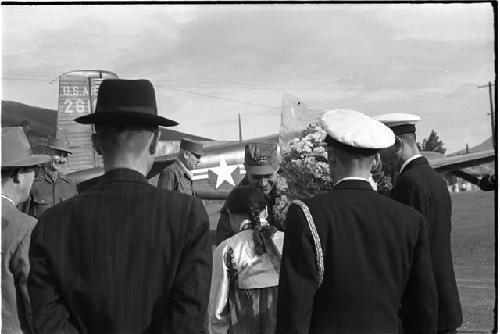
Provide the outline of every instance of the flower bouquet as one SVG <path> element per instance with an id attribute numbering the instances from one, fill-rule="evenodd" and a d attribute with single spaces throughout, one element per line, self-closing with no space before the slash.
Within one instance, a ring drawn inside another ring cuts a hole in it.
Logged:
<path id="1" fill-rule="evenodd" d="M 293 138 L 289 143 L 290 150 L 282 155 L 282 161 L 279 173 L 278 183 L 276 188 L 277 192 L 272 212 L 276 222 L 285 227 L 286 216 L 290 203 L 296 199 L 305 199 L 313 196 L 319 193 L 331 190 L 333 186 L 327 158 L 326 144 L 324 142 L 327 133 L 320 127 L 318 123 L 311 123 L 302 133 L 300 137 Z M 389 193 L 392 188 L 390 177 L 386 176 L 380 166 L 378 166 L 372 173 L 372 177 L 376 184 L 378 193 Z"/>

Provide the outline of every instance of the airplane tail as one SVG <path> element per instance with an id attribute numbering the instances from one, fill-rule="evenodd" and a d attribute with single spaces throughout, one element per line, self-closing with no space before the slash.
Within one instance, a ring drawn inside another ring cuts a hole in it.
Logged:
<path id="1" fill-rule="evenodd" d="M 289 142 L 294 138 L 300 136 L 305 129 L 312 123 L 319 120 L 324 111 L 320 109 L 313 109 L 309 107 L 300 99 L 288 93 L 283 94 L 281 109 L 281 122 L 279 134 L 279 139 L 280 151 L 282 154 L 290 150 Z"/>
<path id="2" fill-rule="evenodd" d="M 102 165 L 102 158 L 98 156 L 93 147 L 91 142 L 92 126 L 75 123 L 74 118 L 93 112 L 97 101 L 97 94 L 99 86 L 104 79 L 113 79 L 118 78 L 116 74 L 107 71 L 93 70 L 82 70 L 64 73 L 59 78 L 59 97 L 57 119 L 57 137 L 67 139 L 72 149 L 72 155 L 69 156 L 68 163 L 65 167 L 65 172 L 69 172 L 96 167 Z"/>

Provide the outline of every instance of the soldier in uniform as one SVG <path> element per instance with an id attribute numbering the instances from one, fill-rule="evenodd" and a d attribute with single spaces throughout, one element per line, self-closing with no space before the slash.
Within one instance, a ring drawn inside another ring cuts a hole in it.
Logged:
<path id="1" fill-rule="evenodd" d="M 391 128 L 396 136 L 396 143 L 391 147 L 382 151 L 382 158 L 383 164 L 388 166 L 391 170 L 396 170 L 399 174 L 394 185 L 392 198 L 421 212 L 428 222 L 428 234 L 434 274 L 439 297 L 438 333 L 456 333 L 456 329 L 461 325 L 463 318 L 452 260 L 451 245 L 451 223 L 452 205 L 446 182 L 442 176 L 431 168 L 426 158 L 421 155 L 416 143 L 416 129 L 415 125 L 421 118 L 416 115 L 397 113 L 376 116 L 376 118 Z"/>
<path id="2" fill-rule="evenodd" d="M 162 189 L 178 191 L 188 195 L 195 196 L 195 192 L 193 188 L 192 171 L 199 162 L 202 155 L 202 144 L 185 138 L 183 138 L 180 143 L 180 148 L 177 159 L 160 173 L 158 181 L 158 188 Z"/>
<path id="3" fill-rule="evenodd" d="M 33 231 L 29 253 L 31 266 L 28 282 L 28 289 L 31 296 L 35 333 L 159 333 L 200 334 L 208 304 L 212 260 L 208 217 L 200 199 L 177 192 L 159 189 L 148 183 L 146 176 L 152 166 L 158 146 L 159 126 L 174 126 L 176 122 L 157 115 L 154 87 L 148 80 L 104 80 L 99 88 L 95 113 L 79 117 L 75 121 L 85 124 L 94 124 L 96 133 L 91 137 L 97 152 L 103 156 L 105 173 L 94 186 L 82 193 L 47 210 Z"/>
<path id="4" fill-rule="evenodd" d="M 268 207 L 271 212 L 276 196 L 276 185 L 278 176 L 279 162 L 277 155 L 277 145 L 268 143 L 250 143 L 245 146 L 245 165 L 246 175 L 235 188 L 250 185 L 258 189 L 265 195 L 268 202 Z M 216 231 L 216 245 L 229 238 L 238 232 L 232 229 L 229 219 L 229 215 L 226 202 L 221 209 Z M 269 225 L 277 227 L 279 230 L 283 230 L 274 219 L 271 213 L 268 218 Z"/>
<path id="5" fill-rule="evenodd" d="M 28 200 L 23 204 L 22 211 L 37 218 L 45 211 L 56 204 L 68 199 L 78 194 L 76 185 L 59 170 L 66 164 L 68 154 L 72 153 L 67 142 L 58 138 L 50 138 L 48 144 L 47 150 L 51 157 L 51 161 L 39 168 L 32 186 Z"/>
<path id="6" fill-rule="evenodd" d="M 33 182 L 35 171 L 35 166 L 49 161 L 50 157 L 46 155 L 33 155 L 27 138 L 21 127 L 4 127 L 2 131 L 2 244 L 2 322 L 2 333 L 32 333 L 31 318 L 31 307 L 26 284 L 30 267 L 28 258 L 28 254 L 31 232 L 36 223 L 36 219 L 23 213 L 17 209 L 16 205 L 26 200 Z"/>
<path id="7" fill-rule="evenodd" d="M 296 201 L 289 207 L 283 250 L 279 284 L 277 314 L 277 333 L 283 334 L 296 333 L 398 333 L 400 326 L 398 315 L 402 304 L 403 324 L 409 333 L 434 333 L 436 329 L 437 311 L 437 293 L 434 280 L 424 217 L 415 210 L 379 194 L 372 189 L 368 180 L 371 169 L 380 161 L 378 150 L 391 146 L 394 142 L 394 135 L 390 129 L 366 115 L 350 110 L 333 110 L 322 115 L 321 124 L 328 134 L 326 139 L 329 165 L 335 185 L 331 191 L 313 197 L 303 202 Z"/>

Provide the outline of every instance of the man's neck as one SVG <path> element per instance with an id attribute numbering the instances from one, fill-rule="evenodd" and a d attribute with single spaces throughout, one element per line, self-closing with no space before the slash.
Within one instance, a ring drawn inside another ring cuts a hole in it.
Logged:
<path id="1" fill-rule="evenodd" d="M 147 159 L 136 159 L 138 158 L 130 159 L 123 158 L 121 159 L 112 159 L 103 157 L 104 165 L 105 172 L 115 169 L 121 168 L 133 170 L 138 172 L 147 177 L 148 173 L 152 166 L 148 166 Z"/>
<path id="2" fill-rule="evenodd" d="M 55 180 L 57 176 L 57 170 L 55 170 L 49 167 L 45 166 L 46 167 L 42 167 L 45 169 L 46 173 L 51 179 Z"/>
<path id="3" fill-rule="evenodd" d="M 400 163 L 400 169 L 404 162 L 405 162 L 412 157 L 421 153 L 416 145 L 414 146 L 406 146 L 403 151 L 401 156 Z"/>
<path id="4" fill-rule="evenodd" d="M 339 163 L 335 169 L 335 181 L 337 181 L 347 177 L 354 177 L 368 179 L 370 175 L 371 165 L 366 160 L 361 159 L 357 160 L 354 160 L 349 163 L 343 164 Z"/>
<path id="5" fill-rule="evenodd" d="M 360 172 L 342 173 L 337 173 L 335 176 L 335 183 L 336 183 L 343 179 L 350 177 L 355 178 L 359 178 L 367 180 L 370 178 L 370 171 L 358 171 Z"/>
<path id="6" fill-rule="evenodd" d="M 186 162 L 182 159 L 179 158 L 177 159 L 183 168 L 190 173 L 191 173 L 191 171 L 187 166 Z"/>

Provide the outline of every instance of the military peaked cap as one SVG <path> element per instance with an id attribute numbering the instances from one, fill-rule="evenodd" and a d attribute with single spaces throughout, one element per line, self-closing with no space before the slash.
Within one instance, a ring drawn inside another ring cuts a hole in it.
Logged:
<path id="1" fill-rule="evenodd" d="M 326 112 L 321 119 L 321 125 L 327 133 L 327 142 L 338 143 L 344 147 L 349 148 L 353 148 L 359 150 L 376 150 L 389 147 L 393 145 L 395 141 L 395 135 L 389 128 L 380 122 L 362 113 L 352 110 L 338 109 Z"/>
<path id="2" fill-rule="evenodd" d="M 415 133 L 416 129 L 415 124 L 421 120 L 421 117 L 416 115 L 403 113 L 390 113 L 376 116 L 373 118 L 383 123 L 390 128 L 396 134 L 394 135 L 399 135 L 407 133 Z"/>
<path id="3" fill-rule="evenodd" d="M 190 152 L 200 157 L 202 155 L 203 151 L 202 152 L 203 145 L 200 143 L 186 138 L 182 138 L 180 142 L 180 149 Z"/>
<path id="4" fill-rule="evenodd" d="M 277 145 L 268 143 L 250 143 L 245 146 L 245 168 L 247 173 L 259 175 L 271 174 L 279 169 L 279 162 L 277 154 Z"/>

